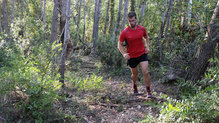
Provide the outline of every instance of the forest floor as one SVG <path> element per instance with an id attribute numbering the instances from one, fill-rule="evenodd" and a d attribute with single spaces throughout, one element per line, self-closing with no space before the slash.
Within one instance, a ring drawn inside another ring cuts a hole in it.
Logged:
<path id="1" fill-rule="evenodd" d="M 94 123 L 130 123 L 142 121 L 146 118 L 146 115 L 150 113 L 151 115 L 156 117 L 159 112 L 159 107 L 166 101 L 164 96 L 168 96 L 176 98 L 178 90 L 177 87 L 171 84 L 162 84 L 159 80 L 159 78 L 155 78 L 151 75 L 151 89 L 153 93 L 153 98 L 148 100 L 145 91 L 145 86 L 143 82 L 139 82 L 138 87 L 140 94 L 136 96 L 132 91 L 132 86 L 130 76 L 130 71 L 128 67 L 124 67 L 124 69 L 121 73 L 117 72 L 112 75 L 109 70 L 100 70 L 100 68 L 97 60 L 92 57 L 86 56 L 81 57 L 71 57 L 68 63 L 67 68 L 77 76 L 85 76 L 90 75 L 96 72 L 96 76 L 103 76 L 103 88 L 97 90 L 79 91 L 73 88 L 71 82 L 67 82 L 65 92 L 68 96 L 64 101 L 60 103 L 62 110 L 66 114 L 73 115 L 77 122 Z M 143 77 L 139 75 L 140 79 Z"/>

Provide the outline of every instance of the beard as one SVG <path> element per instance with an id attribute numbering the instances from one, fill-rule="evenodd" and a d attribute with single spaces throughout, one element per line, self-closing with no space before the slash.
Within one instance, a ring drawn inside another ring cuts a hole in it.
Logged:
<path id="1" fill-rule="evenodd" d="M 136 24 L 132 24 L 134 25 L 131 25 L 131 28 L 135 28 Z"/>

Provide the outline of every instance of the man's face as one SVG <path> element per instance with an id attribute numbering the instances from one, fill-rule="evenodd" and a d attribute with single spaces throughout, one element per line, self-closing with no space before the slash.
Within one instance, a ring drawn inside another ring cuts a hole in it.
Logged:
<path id="1" fill-rule="evenodd" d="M 132 28 L 135 28 L 137 21 L 138 20 L 134 17 L 130 18 L 128 17 L 129 26 Z"/>

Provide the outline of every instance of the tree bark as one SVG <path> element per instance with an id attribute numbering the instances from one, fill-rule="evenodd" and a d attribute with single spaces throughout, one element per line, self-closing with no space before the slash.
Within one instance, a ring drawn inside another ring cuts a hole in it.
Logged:
<path id="1" fill-rule="evenodd" d="M 46 40 L 46 0 L 44 0 L 44 4 L 43 13 L 43 22 L 45 27 L 44 28 L 44 40 Z"/>
<path id="2" fill-rule="evenodd" d="M 185 4 L 185 0 L 182 0 L 180 1 L 182 5 L 181 8 L 182 6 L 181 11 L 181 22 L 180 27 L 181 25 L 181 30 L 184 34 L 186 26 L 186 16 L 185 11 L 186 5 Z"/>
<path id="3" fill-rule="evenodd" d="M 111 34 L 113 31 L 113 29 L 114 25 L 113 27 L 114 21 L 114 0 L 110 0 L 110 22 L 109 33 Z"/>
<path id="4" fill-rule="evenodd" d="M 187 16 L 188 16 L 187 21 L 189 24 L 191 19 L 192 13 L 191 15 L 192 11 L 192 0 L 189 0 L 188 5 Z"/>
<path id="5" fill-rule="evenodd" d="M 142 19 L 144 15 L 145 8 L 147 0 L 143 0 L 142 4 L 141 7 L 142 5 L 141 9 L 141 13 L 139 19 L 139 26 L 141 23 Z"/>
<path id="6" fill-rule="evenodd" d="M 81 11 L 82 4 L 82 0 L 80 0 L 79 4 L 79 8 L 77 22 L 77 26 L 78 24 L 77 28 L 77 32 L 76 32 L 77 34 L 76 43 L 79 39 L 80 32 L 79 31 L 80 27 L 80 23 Z"/>
<path id="7" fill-rule="evenodd" d="M 128 0 L 125 0 L 124 11 L 122 22 L 121 27 L 121 32 L 125 27 L 126 22 L 127 18 L 128 6 Z"/>
<path id="8" fill-rule="evenodd" d="M 46 24 L 46 0 L 44 0 L 43 15 L 43 22 L 45 26 Z"/>
<path id="9" fill-rule="evenodd" d="M 50 42 L 52 43 L 57 40 L 58 26 L 58 4 L 59 6 L 58 0 L 54 0 L 54 4 L 53 13 L 52 22 L 51 33 Z"/>
<path id="10" fill-rule="evenodd" d="M 8 21 L 8 17 L 7 4 L 7 0 L 3 0 L 3 31 L 7 33 L 8 35 L 9 31 Z"/>
<path id="11" fill-rule="evenodd" d="M 15 4 L 15 0 L 12 0 L 11 7 L 12 7 L 11 10 L 11 24 L 15 23 L 14 22 L 14 11 L 15 7 L 14 9 Z"/>
<path id="12" fill-rule="evenodd" d="M 44 15 L 43 10 L 44 0 L 41 0 L 41 18 L 39 19 L 43 20 L 43 15 L 44 17 L 43 13 Z"/>
<path id="13" fill-rule="evenodd" d="M 85 0 L 83 1 L 84 9 L 83 7 L 84 13 L 84 20 L 83 33 L 83 39 L 82 39 L 84 43 L 85 39 L 85 35 L 86 23 L 86 10 L 85 12 L 86 8 L 85 2 L 86 4 Z"/>
<path id="14" fill-rule="evenodd" d="M 65 27 L 64 42 L 63 49 L 61 57 L 61 65 L 60 72 L 61 78 L 60 82 L 62 82 L 63 84 L 63 88 L 64 86 L 64 84 L 65 77 L 64 77 L 66 60 L 67 48 L 67 44 L 70 37 L 69 34 L 69 28 L 70 12 L 71 0 L 67 0 L 66 5 L 67 9 L 66 7 L 66 22 Z"/>
<path id="15" fill-rule="evenodd" d="M 92 38 L 93 40 L 93 53 L 96 54 L 96 42 L 98 39 L 98 33 L 99 21 L 101 13 L 101 10 L 102 0 L 96 0 L 95 7 L 95 13 L 93 27 L 93 34 Z"/>
<path id="16" fill-rule="evenodd" d="M 166 15 L 166 10 L 167 4 L 167 0 L 165 0 L 164 7 L 164 11 L 162 16 L 162 20 L 160 28 L 160 32 L 159 32 L 157 44 L 158 48 L 158 51 L 162 50 L 161 49 L 161 40 L 162 38 L 165 25 L 165 23 L 166 17 L 165 19 Z M 160 57 L 162 55 L 160 52 Z M 160 60 L 162 59 L 161 57 Z"/>
<path id="17" fill-rule="evenodd" d="M 117 41 L 116 40 L 117 35 L 118 31 L 117 32 L 118 28 L 119 25 L 121 12 L 122 0 L 120 0 L 119 3 L 119 8 L 118 12 L 117 19 L 115 26 L 115 28 L 113 36 L 113 42 Z"/>
<path id="18" fill-rule="evenodd" d="M 208 39 L 201 44 L 199 50 L 197 51 L 196 58 L 194 61 L 194 62 L 190 68 L 186 76 L 186 80 L 196 81 L 200 79 L 206 70 L 209 63 L 209 59 L 213 57 L 215 52 L 216 44 L 219 43 L 219 23 L 218 18 L 219 20 L 219 0 L 212 16 L 211 21 L 208 27 L 207 35 Z"/>
<path id="19" fill-rule="evenodd" d="M 2 32 L 2 28 L 1 19 L 0 20 L 0 34 Z"/>
<path id="20" fill-rule="evenodd" d="M 162 44 L 162 49 L 165 43 L 165 41 L 167 36 L 168 30 L 169 29 L 169 26 L 171 21 L 170 21 L 171 20 L 171 14 L 172 14 L 173 5 L 174 5 L 174 0 L 170 0 L 169 6 L 168 7 L 167 15 L 166 15 L 167 17 L 166 18 L 167 20 L 166 20 L 166 30 L 165 29 L 164 40 Z M 163 49 L 162 50 L 163 50 Z"/>
<path id="21" fill-rule="evenodd" d="M 65 26 L 66 20 L 66 12 L 65 14 L 66 10 L 66 1 L 68 0 L 59 0 L 59 6 L 60 12 L 59 10 L 60 14 L 60 34 Z M 66 34 L 64 34 L 62 35 L 61 36 L 61 41 L 63 45 L 64 43 L 64 36 Z"/>
<path id="22" fill-rule="evenodd" d="M 109 20 L 109 10 L 110 0 L 108 0 L 107 8 L 106 13 L 106 18 L 104 28 L 104 34 L 106 34 L 107 26 L 107 24 Z"/>

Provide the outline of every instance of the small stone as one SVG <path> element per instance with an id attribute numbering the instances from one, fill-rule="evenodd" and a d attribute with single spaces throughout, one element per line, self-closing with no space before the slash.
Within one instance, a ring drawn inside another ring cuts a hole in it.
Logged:
<path id="1" fill-rule="evenodd" d="M 136 107 L 139 109 L 142 107 L 139 105 Z"/>

